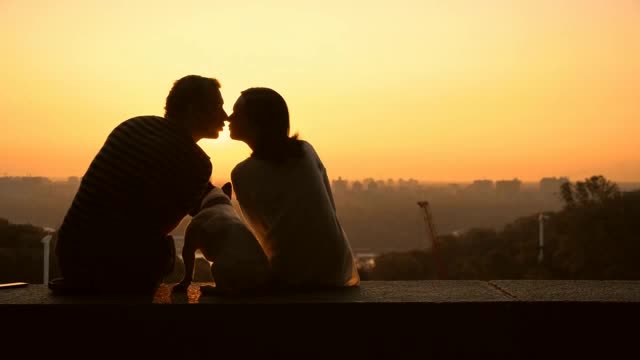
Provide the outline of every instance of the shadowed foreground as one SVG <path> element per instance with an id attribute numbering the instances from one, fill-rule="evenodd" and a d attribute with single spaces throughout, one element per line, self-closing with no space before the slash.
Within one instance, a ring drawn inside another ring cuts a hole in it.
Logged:
<path id="1" fill-rule="evenodd" d="M 446 359 L 463 355 L 504 355 L 517 358 L 553 358 L 557 355 L 634 353 L 635 329 L 640 319 L 640 282 L 630 281 L 435 281 L 363 282 L 361 288 L 346 291 L 229 298 L 200 295 L 199 284 L 193 284 L 187 294 L 171 294 L 171 285 L 163 285 L 152 298 L 52 297 L 45 285 L 31 285 L 25 288 L 0 290 L 0 316 L 3 330 L 14 329 L 7 336 L 20 340 L 47 341 L 101 345 L 106 339 L 111 344 L 151 352 L 161 343 L 171 348 L 184 344 L 215 346 L 238 341 L 256 346 L 236 348 L 238 354 L 263 346 L 281 351 L 291 350 L 290 345 L 301 346 L 318 354 L 340 347 L 340 354 L 368 355 L 399 354 L 443 355 Z M 52 329 L 44 333 L 36 333 L 34 329 Z"/>

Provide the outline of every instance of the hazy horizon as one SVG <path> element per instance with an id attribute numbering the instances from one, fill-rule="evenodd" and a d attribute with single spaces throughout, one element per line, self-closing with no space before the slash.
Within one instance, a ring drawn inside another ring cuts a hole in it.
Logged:
<path id="1" fill-rule="evenodd" d="M 339 180 L 343 180 L 352 183 L 356 181 L 362 182 L 365 180 L 372 179 L 376 181 L 385 181 L 392 180 L 396 185 L 399 180 L 409 181 L 413 180 L 424 185 L 440 185 L 445 186 L 454 184 L 463 185 L 467 185 L 479 180 L 490 180 L 494 182 L 504 180 L 508 181 L 516 179 L 520 181 L 523 186 L 538 186 L 541 179 L 523 179 L 516 176 L 505 178 L 485 178 L 477 177 L 472 179 L 456 180 L 442 180 L 420 179 L 408 177 L 406 178 L 401 178 L 390 176 L 378 178 L 374 178 L 370 176 L 366 176 L 358 178 L 346 178 L 339 176 L 334 177 L 330 177 L 330 181 Z M 0 174 L 0 178 L 5 177 L 43 177 L 55 182 L 63 182 L 72 177 L 80 178 L 83 175 L 56 176 L 58 177 L 33 174 L 22 175 Z M 595 175 L 602 175 L 609 180 L 618 184 L 636 186 L 640 186 L 640 180 L 620 181 L 610 178 L 603 174 L 592 174 Z M 224 178 L 218 178 L 212 177 L 211 181 L 217 185 L 231 180 Z M 566 177 L 572 182 L 585 180 L 585 178 L 574 178 Z M 550 175 L 542 178 L 560 178 L 566 176 L 558 175 Z"/>
<path id="2" fill-rule="evenodd" d="M 475 179 L 519 179 L 528 182 L 551 176 L 565 176 L 577 181 L 599 173 L 616 182 L 640 182 L 640 25 L 640 1 L 575 0 L 496 0 L 412 1 L 327 1 L 320 4 L 288 0 L 275 0 L 266 4 L 251 0 L 239 4 L 196 1 L 87 1 L 5 0 L 0 7 L 0 92 L 0 175 L 61 177 L 82 175 L 112 129 L 121 122 L 137 115 L 163 115 L 164 100 L 173 82 L 187 73 L 219 78 L 228 114 L 241 90 L 254 86 L 273 87 L 285 97 L 291 113 L 291 130 L 315 146 L 332 178 L 409 178 L 434 182 L 469 182 Z M 212 160 L 214 181 L 228 179 L 232 167 L 250 155 L 247 145 L 229 139 L 226 127 L 219 139 L 199 142 Z"/>

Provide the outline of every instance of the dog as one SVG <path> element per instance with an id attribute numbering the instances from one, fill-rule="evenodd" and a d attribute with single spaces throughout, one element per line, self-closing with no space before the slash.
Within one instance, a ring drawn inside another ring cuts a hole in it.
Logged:
<path id="1" fill-rule="evenodd" d="M 233 191 L 231 183 L 227 182 L 222 188 L 213 187 L 202 200 L 200 210 L 192 219 L 185 231 L 184 243 L 182 254 L 185 267 L 185 274 L 183 280 L 172 289 L 176 292 L 186 291 L 193 279 L 193 275 L 196 250 L 200 250 L 208 261 L 212 262 L 211 271 L 215 284 L 215 289 L 206 286 L 200 289 L 213 293 L 240 292 L 249 292 L 265 288 L 268 282 L 269 266 L 268 259 L 257 239 L 236 212 L 232 205 L 231 200 Z"/>

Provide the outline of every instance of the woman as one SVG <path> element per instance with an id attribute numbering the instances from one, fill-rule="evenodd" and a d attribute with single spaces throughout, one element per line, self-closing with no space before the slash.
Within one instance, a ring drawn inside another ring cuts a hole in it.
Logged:
<path id="1" fill-rule="evenodd" d="M 233 114 L 228 118 L 231 138 L 245 142 L 252 150 L 251 156 L 236 166 L 232 171 L 231 178 L 240 207 L 246 220 L 260 242 L 270 262 L 273 287 L 287 289 L 309 289 L 358 286 L 360 281 L 348 240 L 337 218 L 334 201 L 325 168 L 314 149 L 308 142 L 300 140 L 295 136 L 289 138 L 289 115 L 286 102 L 276 91 L 266 88 L 251 88 L 242 92 L 234 106 Z"/>

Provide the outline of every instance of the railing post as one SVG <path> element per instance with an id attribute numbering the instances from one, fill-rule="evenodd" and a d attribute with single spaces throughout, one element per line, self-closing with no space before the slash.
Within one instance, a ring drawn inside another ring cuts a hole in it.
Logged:
<path id="1" fill-rule="evenodd" d="M 48 284 L 49 278 L 49 267 L 50 247 L 50 243 L 53 237 L 52 233 L 48 233 L 41 241 L 43 245 L 44 249 L 43 266 L 43 284 Z"/>
<path id="2" fill-rule="evenodd" d="M 544 214 L 545 213 L 539 213 L 538 219 L 539 223 L 539 242 L 538 247 L 539 251 L 538 256 L 538 263 L 540 264 L 543 262 L 544 258 L 544 220 L 549 217 L 544 215 Z"/>

